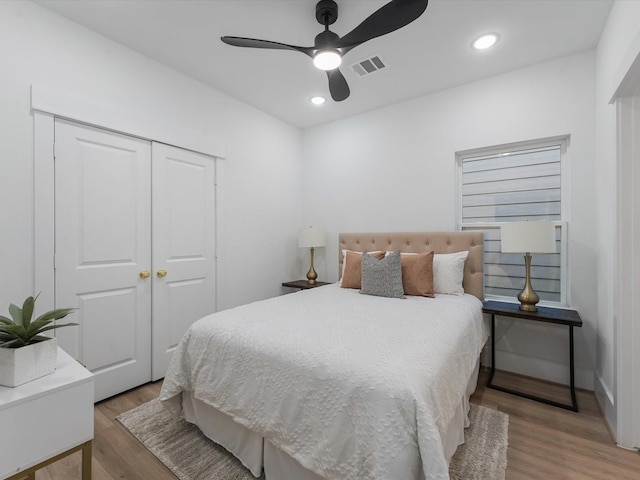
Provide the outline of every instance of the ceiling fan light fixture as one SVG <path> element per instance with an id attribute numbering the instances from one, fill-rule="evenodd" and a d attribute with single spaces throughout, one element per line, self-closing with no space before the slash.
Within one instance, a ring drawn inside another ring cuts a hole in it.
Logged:
<path id="1" fill-rule="evenodd" d="M 326 98 L 322 96 L 314 96 L 310 98 L 310 102 L 315 105 L 319 105 L 318 106 L 323 104 L 326 102 Z"/>
<path id="2" fill-rule="evenodd" d="M 316 68 L 327 71 L 329 70 L 333 70 L 339 67 L 342 61 L 341 55 L 335 50 L 321 50 L 314 55 L 313 62 Z"/>
<path id="3" fill-rule="evenodd" d="M 486 34 L 479 37 L 472 43 L 473 48 L 477 50 L 484 50 L 489 48 L 496 44 L 499 38 L 498 34 L 492 33 Z"/>

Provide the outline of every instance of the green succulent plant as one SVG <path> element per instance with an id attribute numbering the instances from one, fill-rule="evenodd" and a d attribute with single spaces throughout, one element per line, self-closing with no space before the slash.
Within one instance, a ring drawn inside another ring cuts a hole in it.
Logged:
<path id="1" fill-rule="evenodd" d="M 18 348 L 48 339 L 46 336 L 40 336 L 43 332 L 54 329 L 68 326 L 79 325 L 75 323 L 57 324 L 49 325 L 54 321 L 65 317 L 77 309 L 71 308 L 65 308 L 52 310 L 41 315 L 32 321 L 36 297 L 29 296 L 24 302 L 22 309 L 12 303 L 9 308 L 10 318 L 0 315 L 0 347 L 9 348 Z"/>

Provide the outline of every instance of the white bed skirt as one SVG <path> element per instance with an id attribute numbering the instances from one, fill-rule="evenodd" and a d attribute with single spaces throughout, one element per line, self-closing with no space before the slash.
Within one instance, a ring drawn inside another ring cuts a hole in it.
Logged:
<path id="1" fill-rule="evenodd" d="M 307 469 L 289 455 L 273 445 L 266 439 L 234 421 L 227 415 L 197 399 L 189 392 L 182 392 L 182 404 L 184 417 L 188 422 L 196 424 L 206 436 L 232 453 L 255 477 L 259 477 L 264 468 L 266 480 L 325 480 L 321 476 Z M 468 414 L 469 410 L 469 397 L 476 389 L 479 370 L 479 361 L 468 382 L 466 392 L 459 405 L 445 435 L 443 444 L 446 460 L 450 461 L 458 446 L 464 443 L 464 429 L 469 426 Z M 418 479 L 425 479 L 422 474 Z"/>

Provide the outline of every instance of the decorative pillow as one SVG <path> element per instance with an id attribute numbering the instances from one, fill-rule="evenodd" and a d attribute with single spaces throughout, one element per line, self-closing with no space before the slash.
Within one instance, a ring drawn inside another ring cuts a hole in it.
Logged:
<path id="1" fill-rule="evenodd" d="M 433 264 L 434 289 L 436 293 L 462 295 L 464 291 L 462 284 L 464 272 L 464 264 L 468 254 L 468 250 L 450 254 L 435 254 Z"/>
<path id="2" fill-rule="evenodd" d="M 434 277 L 433 273 L 434 253 L 433 251 L 419 254 L 409 254 L 401 253 L 402 282 L 405 294 L 417 296 L 434 297 Z"/>
<path id="3" fill-rule="evenodd" d="M 342 265 L 342 269 L 340 273 L 340 279 L 344 275 L 344 271 L 346 266 L 347 260 L 346 261 L 347 252 L 351 252 L 361 256 L 363 252 L 359 251 L 353 251 L 345 249 L 343 249 L 342 252 L 343 261 Z M 382 253 L 387 254 L 391 252 L 377 251 L 368 251 L 369 254 L 377 257 L 378 254 Z"/>
<path id="4" fill-rule="evenodd" d="M 348 288 L 361 289 L 361 266 L 362 252 L 356 252 L 347 250 L 343 250 L 343 269 L 341 283 L 341 288 Z M 370 255 L 377 259 L 383 258 L 386 252 L 378 251 L 376 252 L 369 252 Z"/>
<path id="5" fill-rule="evenodd" d="M 394 298 L 404 298 L 404 291 L 402 282 L 401 253 L 397 251 L 385 257 L 383 252 L 381 259 L 377 259 L 366 253 L 361 256 L 362 272 L 362 284 L 360 293 L 370 295 Z"/>

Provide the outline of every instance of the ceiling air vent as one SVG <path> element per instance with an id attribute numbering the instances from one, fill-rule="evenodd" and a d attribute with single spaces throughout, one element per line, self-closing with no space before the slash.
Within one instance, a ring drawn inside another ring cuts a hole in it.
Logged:
<path id="1" fill-rule="evenodd" d="M 373 56 L 373 57 L 360 61 L 351 65 L 351 67 L 356 74 L 361 77 L 375 72 L 383 69 L 387 67 L 383 60 L 378 56 Z"/>

